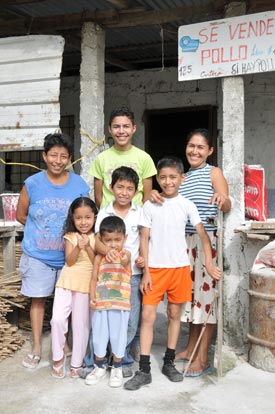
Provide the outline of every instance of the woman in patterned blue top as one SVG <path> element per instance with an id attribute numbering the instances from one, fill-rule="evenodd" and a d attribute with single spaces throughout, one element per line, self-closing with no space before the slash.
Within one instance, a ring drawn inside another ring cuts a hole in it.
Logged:
<path id="1" fill-rule="evenodd" d="M 65 260 L 63 234 L 63 227 L 70 204 L 75 198 L 88 195 L 90 189 L 86 182 L 79 175 L 69 172 L 66 168 L 71 159 L 73 146 L 70 137 L 63 133 L 47 134 L 44 140 L 44 150 L 42 154 L 47 169 L 31 176 L 26 179 L 20 194 L 17 209 L 17 220 L 24 225 L 24 236 L 21 246 L 23 253 L 20 260 L 20 271 L 22 278 L 21 294 L 31 298 L 30 317 L 32 329 L 32 338 L 33 342 L 31 351 L 27 354 L 22 363 L 25 368 L 36 368 L 41 358 L 41 338 L 44 316 L 46 299 L 53 293 L 55 284 Z"/>
<path id="2" fill-rule="evenodd" d="M 217 259 L 216 243 L 217 239 L 217 227 L 208 223 L 207 219 L 216 217 L 219 208 L 224 212 L 228 212 L 231 207 L 227 182 L 220 168 L 212 166 L 207 163 L 207 158 L 213 153 L 214 149 L 207 130 L 203 129 L 196 129 L 189 134 L 187 138 L 186 155 L 190 168 L 187 173 L 185 181 L 180 186 L 179 193 L 183 196 L 193 201 L 197 207 L 203 224 L 211 240 L 213 261 L 216 263 Z M 191 224 L 187 224 L 186 229 L 186 238 L 188 249 L 190 262 L 191 274 L 193 281 L 193 302 L 183 304 L 182 321 L 189 322 L 190 328 L 189 340 L 187 347 L 176 355 L 176 360 L 189 361 L 192 352 L 197 341 L 215 295 L 215 281 L 207 273 L 205 269 L 204 256 L 199 238 Z M 186 376 L 197 377 L 212 370 L 208 363 L 208 349 L 210 345 L 214 330 L 217 321 L 215 304 L 210 313 L 200 344 L 186 375 Z M 157 202 L 161 202 L 161 198 L 154 189 L 149 200 Z"/>

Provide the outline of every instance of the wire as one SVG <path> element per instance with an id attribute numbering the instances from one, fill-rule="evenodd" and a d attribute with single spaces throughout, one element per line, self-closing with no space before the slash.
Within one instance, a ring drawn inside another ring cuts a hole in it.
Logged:
<path id="1" fill-rule="evenodd" d="M 81 135 L 85 135 L 86 136 L 91 140 L 94 145 L 93 147 L 82 156 L 80 157 L 72 163 L 71 163 L 65 168 L 68 169 L 72 167 L 72 166 L 76 164 L 87 156 L 92 152 L 100 145 L 105 143 L 105 135 L 99 140 L 95 140 L 89 133 L 84 130 L 81 129 L 80 132 Z M 3 159 L 0 156 L 0 162 L 4 164 L 5 165 L 16 165 L 25 166 L 37 169 L 38 170 L 43 171 L 43 169 L 36 166 L 32 164 L 27 163 L 15 162 L 7 162 Z"/>

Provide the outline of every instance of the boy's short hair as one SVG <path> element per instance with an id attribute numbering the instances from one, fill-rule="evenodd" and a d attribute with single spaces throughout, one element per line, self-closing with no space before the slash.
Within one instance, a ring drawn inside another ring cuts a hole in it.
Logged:
<path id="1" fill-rule="evenodd" d="M 111 188 L 115 185 L 117 181 L 121 180 L 125 180 L 133 183 L 135 187 L 135 190 L 137 190 L 139 181 L 139 179 L 138 175 L 135 170 L 130 167 L 122 166 L 120 167 L 115 169 L 112 174 L 111 181 Z"/>
<path id="2" fill-rule="evenodd" d="M 114 118 L 120 116 L 124 116 L 128 117 L 131 121 L 134 126 L 135 124 L 134 113 L 131 111 L 126 107 L 122 107 L 114 110 L 110 113 L 109 121 L 109 125 L 110 127 Z"/>
<path id="3" fill-rule="evenodd" d="M 54 133 L 52 134 L 48 134 L 44 139 L 44 151 L 47 155 L 47 153 L 53 146 L 63 147 L 67 149 L 70 156 L 72 155 L 73 149 L 73 144 L 71 139 L 70 136 L 64 133 Z"/>
<path id="4" fill-rule="evenodd" d="M 178 157 L 170 156 L 166 156 L 168 157 L 164 157 L 158 161 L 157 166 L 157 172 L 159 175 L 159 171 L 163 168 L 176 168 L 180 174 L 183 174 L 184 173 L 184 169 L 183 162 Z"/>
<path id="5" fill-rule="evenodd" d="M 120 217 L 116 216 L 109 216 L 104 218 L 100 224 L 99 230 L 99 234 L 102 236 L 106 233 L 112 233 L 116 232 L 126 234 L 126 227 L 124 222 Z"/>

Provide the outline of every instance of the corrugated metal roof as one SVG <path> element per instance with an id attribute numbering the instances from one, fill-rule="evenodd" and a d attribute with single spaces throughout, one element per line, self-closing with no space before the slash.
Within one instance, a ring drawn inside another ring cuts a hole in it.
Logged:
<path id="1" fill-rule="evenodd" d="M 135 22 L 135 15 L 132 8 L 147 12 L 171 11 L 175 8 L 186 8 L 186 16 L 160 24 L 155 22 L 149 25 L 140 25 L 114 28 L 116 22 L 108 25 L 108 19 L 104 26 L 106 33 L 106 70 L 121 70 L 122 67 L 111 64 L 112 59 L 107 59 L 108 55 L 114 57 L 113 61 L 122 60 L 136 68 L 151 67 L 158 67 L 164 58 L 169 65 L 177 65 L 177 33 L 180 25 L 218 19 L 224 17 L 224 7 L 227 2 L 219 0 L 128 0 L 128 8 L 125 12 L 120 10 L 114 5 L 118 0 L 40 0 L 24 3 L 9 0 L 1 2 L 0 17 L 0 31 L 1 29 L 1 15 L 4 23 L 12 19 L 19 19 L 14 22 L 14 33 L 10 27 L 8 33 L 15 34 L 20 19 L 31 19 L 20 25 L 26 29 L 26 34 L 32 34 L 32 22 L 39 18 L 74 14 L 83 15 L 87 12 L 115 10 L 114 16 L 118 15 L 118 21 L 130 11 Z M 74 29 L 60 29 L 57 22 L 55 31 L 70 40 L 66 41 L 63 67 L 65 71 L 78 71 L 80 61 L 80 28 Z M 266 0 L 247 0 L 247 6 L 252 7 L 268 7 Z M 54 33 L 52 28 L 44 34 Z M 271 1 L 274 9 L 275 3 Z"/>

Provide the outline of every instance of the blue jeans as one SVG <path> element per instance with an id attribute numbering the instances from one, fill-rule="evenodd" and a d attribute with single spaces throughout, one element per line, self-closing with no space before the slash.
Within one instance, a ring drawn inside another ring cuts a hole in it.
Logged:
<path id="1" fill-rule="evenodd" d="M 138 331 L 141 313 L 141 293 L 139 288 L 142 274 L 134 274 L 131 278 L 131 297 L 130 301 L 131 305 L 130 315 L 128 324 L 127 339 L 127 344 L 125 354 L 122 360 L 122 366 L 126 367 L 130 367 L 133 365 L 134 361 L 129 352 L 131 347 L 132 342 L 135 342 L 136 340 L 135 336 Z M 93 345 L 92 328 L 90 331 L 88 347 L 88 351 L 84 359 L 85 366 L 90 368 L 94 366 L 94 352 Z"/>
<path id="2" fill-rule="evenodd" d="M 92 329 L 90 329 L 89 339 L 88 346 L 88 351 L 85 356 L 84 358 L 84 362 L 86 367 L 91 368 L 94 366 L 94 353 L 93 342 Z"/>
<path id="3" fill-rule="evenodd" d="M 125 354 L 122 360 L 122 367 L 130 367 L 133 365 L 134 361 L 130 354 L 130 350 L 132 343 L 136 341 L 135 337 L 138 330 L 140 320 L 141 312 L 141 300 L 140 283 L 142 274 L 134 274 L 131 278 L 131 301 L 130 299 L 131 306 L 130 315 L 128 324 L 127 339 L 127 344 Z"/>

